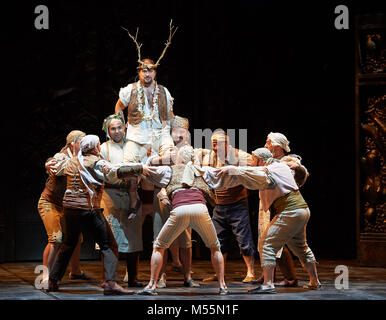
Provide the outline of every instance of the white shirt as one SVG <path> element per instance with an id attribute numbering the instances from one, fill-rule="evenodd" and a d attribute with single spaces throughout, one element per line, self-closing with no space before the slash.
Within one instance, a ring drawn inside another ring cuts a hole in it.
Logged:
<path id="1" fill-rule="evenodd" d="M 274 180 L 276 184 L 273 189 L 260 190 L 260 197 L 262 204 L 264 210 L 268 210 L 269 208 L 275 200 L 293 191 L 298 190 L 298 187 L 295 181 L 292 173 L 290 169 L 287 164 L 280 162 L 276 162 L 267 166 L 270 174 Z"/>
<path id="2" fill-rule="evenodd" d="M 116 143 L 112 140 L 108 140 L 101 145 L 101 151 L 100 153 L 103 158 L 113 164 L 118 165 L 123 163 L 124 146 L 126 143 L 126 141 L 124 142 L 122 148 L 120 144 Z M 113 178 L 115 183 L 119 184 L 122 180 Z M 110 183 L 112 182 L 111 180 Z"/>
<path id="3" fill-rule="evenodd" d="M 140 144 L 153 144 L 154 141 L 159 139 L 161 135 L 165 134 L 170 135 L 170 124 L 162 124 L 158 112 L 151 120 L 142 120 L 138 125 L 132 125 L 127 122 L 127 132 L 126 139 L 136 142 Z M 119 96 L 120 100 L 124 106 L 128 106 L 131 97 L 131 93 L 133 86 L 133 82 L 125 87 L 120 89 Z M 172 112 L 173 98 L 166 87 L 162 87 L 165 89 L 167 104 L 167 111 L 168 113 Z M 150 115 L 153 111 L 151 107 L 146 94 L 144 94 L 144 98 L 145 102 L 143 109 L 146 115 Z M 137 84 L 139 87 L 140 83 L 138 80 Z"/>

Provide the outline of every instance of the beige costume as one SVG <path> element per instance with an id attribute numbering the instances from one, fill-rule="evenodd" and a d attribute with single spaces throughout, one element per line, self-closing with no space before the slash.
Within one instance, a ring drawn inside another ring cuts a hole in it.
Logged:
<path id="1" fill-rule="evenodd" d="M 63 177 L 57 177 L 53 175 L 50 175 L 47 180 L 45 188 L 40 197 L 38 204 L 38 211 L 44 224 L 47 234 L 49 243 L 62 243 L 63 234 L 62 231 L 62 226 L 63 209 L 62 205 L 63 197 L 66 187 L 66 179 Z M 61 152 L 56 154 L 52 159 L 59 163 L 64 163 L 72 157 L 71 153 Z"/>
<path id="2" fill-rule="evenodd" d="M 130 207 L 129 191 L 129 184 L 123 180 L 116 179 L 115 183 L 106 183 L 103 191 L 101 205 L 104 209 L 103 213 L 111 228 L 118 246 L 118 251 L 127 253 L 141 251 L 143 250 L 142 235 L 142 211 L 140 207 L 134 219 L 130 220 L 128 218 L 128 211 Z M 124 150 L 126 142 L 125 142 L 122 147 L 110 139 L 101 145 L 101 156 L 106 160 L 114 164 L 122 163 Z"/>
<path id="3" fill-rule="evenodd" d="M 127 142 L 124 149 L 124 162 L 141 162 L 150 148 L 159 154 L 161 154 L 175 145 L 170 135 L 170 121 L 173 116 L 173 112 L 172 108 L 173 100 L 168 90 L 163 86 L 156 84 L 155 89 L 152 95 L 152 101 L 149 101 L 140 82 L 130 84 L 120 90 L 119 95 L 119 99 L 123 106 L 128 108 L 127 137 Z"/>

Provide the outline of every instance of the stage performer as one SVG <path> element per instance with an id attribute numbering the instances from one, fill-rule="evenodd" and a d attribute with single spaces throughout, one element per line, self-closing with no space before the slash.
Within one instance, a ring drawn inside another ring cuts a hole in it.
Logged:
<path id="1" fill-rule="evenodd" d="M 97 243 L 103 255 L 104 275 L 106 282 L 104 289 L 104 295 L 122 295 L 133 294 L 134 292 L 122 288 L 117 282 L 116 273 L 118 265 L 118 253 L 117 244 L 115 240 L 110 227 L 103 215 L 103 210 L 100 206 L 102 195 L 104 181 L 114 184 L 115 178 L 103 173 L 102 168 L 110 167 L 110 174 L 115 174 L 120 179 L 127 177 L 120 174 L 120 166 L 116 165 L 113 169 L 113 165 L 99 156 L 101 150 L 98 136 L 92 135 L 87 135 L 80 141 L 80 150 L 76 157 L 71 158 L 66 164 L 63 173 L 67 178 L 67 184 L 65 194 L 63 199 L 64 217 L 64 240 L 56 261 L 50 274 L 48 291 L 58 291 L 58 283 L 62 278 L 68 264 L 71 255 L 76 245 L 79 235 L 82 230 L 87 229 L 94 235 Z M 125 168 L 126 172 L 130 173 L 136 172 L 146 174 L 140 166 L 136 165 L 126 164 Z"/>
<path id="2" fill-rule="evenodd" d="M 271 152 L 265 148 L 259 148 L 252 152 L 256 163 L 259 167 L 254 168 L 248 167 L 234 167 L 232 166 L 221 168 L 220 174 L 233 172 L 234 176 L 241 181 L 247 177 L 248 179 L 248 188 L 253 189 L 261 189 L 261 181 L 253 188 L 253 179 L 249 179 L 250 174 L 255 170 L 261 170 L 261 165 L 265 167 L 266 173 L 269 173 L 275 182 L 275 187 L 267 188 L 260 190 L 260 197 L 263 210 L 269 210 L 273 213 L 274 217 L 265 231 L 259 244 L 259 249 L 261 264 L 263 271 L 264 280 L 263 284 L 256 288 L 249 291 L 252 294 L 256 294 L 277 293 L 273 281 L 277 253 L 286 243 L 299 259 L 309 275 L 310 279 L 309 283 L 303 287 L 310 289 L 318 290 L 321 286 L 317 273 L 315 258 L 306 241 L 306 226 L 310 216 L 310 211 L 299 190 L 299 188 L 288 165 L 273 158 Z"/>
<path id="3" fill-rule="evenodd" d="M 221 250 L 224 256 L 225 262 L 229 248 L 229 242 L 232 234 L 236 237 L 240 250 L 242 256 L 247 268 L 247 273 L 245 277 L 242 281 L 244 283 L 252 283 L 256 281 L 254 267 L 254 257 L 255 251 L 249 217 L 248 192 L 244 186 L 240 185 L 224 190 L 215 190 L 215 205 L 212 218 L 221 246 Z M 216 130 L 212 135 L 212 149 L 210 153 L 204 156 L 202 166 L 210 166 L 217 168 L 228 165 L 252 165 L 252 156 L 244 151 L 234 148 L 229 143 L 229 138 L 223 130 Z M 216 275 L 203 280 L 205 281 L 216 280 Z"/>
<path id="4" fill-rule="evenodd" d="M 124 162 L 144 162 L 147 154 L 150 149 L 158 154 L 162 154 L 165 150 L 169 150 L 173 145 L 173 141 L 170 135 L 170 121 L 173 117 L 173 99 L 167 88 L 157 83 L 156 79 L 157 69 L 161 60 L 165 53 L 177 28 L 173 28 L 171 20 L 169 37 L 164 50 L 156 63 L 150 59 L 141 59 L 141 44 L 137 43 L 138 29 L 135 38 L 127 31 L 129 36 L 134 42 L 136 46 L 138 54 L 138 65 L 137 69 L 139 81 L 129 84 L 125 87 L 120 89 L 119 94 L 119 98 L 115 107 L 115 113 L 123 113 L 123 110 L 127 108 L 127 141 L 124 148 Z M 130 212 L 136 214 L 139 207 L 137 195 L 137 180 L 132 178 L 130 192 L 130 203 L 131 207 Z"/>
<path id="5" fill-rule="evenodd" d="M 218 176 L 219 169 L 211 167 L 201 167 L 193 163 L 195 156 L 193 148 L 189 146 L 185 146 L 178 150 L 176 165 L 168 166 L 151 167 L 141 164 L 133 164 L 140 165 L 147 174 L 146 179 L 159 187 L 165 187 L 169 198 L 172 200 L 172 210 L 168 219 L 154 243 L 154 248 L 151 263 L 151 278 L 147 286 L 137 294 L 146 295 L 157 295 L 156 283 L 162 264 L 163 252 L 185 229 L 191 227 L 197 231 L 211 251 L 211 260 L 217 275 L 220 294 L 229 294 L 224 279 L 224 262 L 216 232 L 205 204 L 206 198 L 213 196 L 209 187 L 220 190 L 242 184 L 246 187 L 252 189 L 262 189 L 272 187 L 274 183 L 273 179 L 260 168 L 260 170 L 255 169 L 242 176 L 236 176 L 228 173 L 222 177 Z"/>
<path id="6" fill-rule="evenodd" d="M 158 277 L 163 261 L 163 253 L 180 234 L 188 228 L 192 228 L 198 232 L 205 244 L 211 251 L 211 261 L 218 277 L 219 293 L 222 295 L 229 293 L 224 280 L 224 262 L 216 232 L 207 209 L 205 197 L 210 197 L 211 193 L 209 188 L 202 176 L 203 170 L 197 165 L 193 165 L 194 157 L 194 149 L 190 146 L 185 146 L 178 150 L 175 166 L 168 166 L 150 167 L 142 165 L 143 169 L 148 172 L 147 180 L 159 187 L 164 187 L 171 201 L 172 209 L 169 217 L 160 232 L 153 246 L 153 252 L 151 260 L 151 277 L 149 283 L 144 289 L 136 292 L 141 295 L 158 295 L 156 287 Z"/>
<path id="7" fill-rule="evenodd" d="M 60 152 L 47 160 L 45 166 L 49 175 L 47 179 L 46 184 L 38 203 L 38 211 L 41 217 L 48 236 L 48 243 L 43 253 L 43 265 L 47 267 L 49 273 L 60 249 L 63 236 L 61 222 L 63 215 L 63 210 L 62 203 L 64 194 L 66 187 L 66 182 L 65 177 L 58 177 L 55 174 L 65 163 L 79 151 L 79 144 L 81 139 L 85 136 L 84 132 L 77 130 L 73 130 L 66 136 L 66 145 L 62 148 Z M 82 235 L 80 237 L 70 261 L 71 270 L 69 275 L 69 279 L 75 279 L 92 280 L 85 272 L 80 269 L 79 261 L 80 257 L 80 251 L 82 240 Z M 43 276 L 42 282 L 48 282 L 48 274 Z"/>
<path id="8" fill-rule="evenodd" d="M 199 287 L 200 285 L 191 278 L 192 251 L 191 228 L 183 231 L 174 242 L 170 245 L 169 250 L 172 256 L 172 266 L 173 270 L 182 272 L 184 276 L 184 286 L 189 287 Z M 171 136 L 175 147 L 162 157 L 158 156 L 153 156 L 148 159 L 147 164 L 151 166 L 168 163 L 172 164 L 179 149 L 184 146 L 190 145 L 189 120 L 183 117 L 175 116 L 171 122 Z M 170 215 L 171 204 L 165 188 L 160 189 L 156 187 L 154 200 L 155 216 L 154 222 L 157 226 L 155 226 L 154 239 L 156 239 L 161 229 Z M 166 288 L 166 275 L 167 249 L 163 258 L 163 264 L 160 273 L 160 277 L 156 288 Z M 205 152 L 209 153 L 209 150 L 203 149 L 194 149 L 195 156 L 195 160 L 199 161 Z M 180 262 L 180 256 L 182 262 Z"/>
<path id="9" fill-rule="evenodd" d="M 295 180 L 299 187 L 304 184 L 309 174 L 306 168 L 301 163 L 301 157 L 294 154 L 287 154 L 290 152 L 289 141 L 284 134 L 277 132 L 271 132 L 267 137 L 265 147 L 272 152 L 274 158 L 284 162 L 289 165 L 294 175 Z M 278 253 L 277 263 L 284 277 L 284 279 L 278 282 L 275 282 L 275 286 L 282 287 L 297 287 L 298 283 L 293 258 L 286 245 Z M 260 202 L 259 211 L 259 240 L 272 219 L 273 219 L 273 215 L 268 210 L 264 211 Z M 264 281 L 262 274 L 258 282 L 261 283 Z"/>
<path id="10" fill-rule="evenodd" d="M 104 210 L 103 213 L 111 228 L 118 246 L 118 252 L 123 253 L 126 259 L 127 281 L 129 287 L 142 287 L 142 283 L 138 281 L 138 275 L 139 253 L 143 250 L 142 235 L 142 213 L 141 208 L 135 213 L 128 214 L 130 208 L 129 187 L 130 180 L 125 180 L 117 179 L 113 182 L 105 183 L 102 195 L 101 206 Z M 102 158 L 114 164 L 118 164 L 123 162 L 123 153 L 126 142 L 125 135 L 126 131 L 124 119 L 118 114 L 108 116 L 104 121 L 102 129 L 106 132 L 107 141 L 101 145 L 101 150 L 100 154 Z"/>

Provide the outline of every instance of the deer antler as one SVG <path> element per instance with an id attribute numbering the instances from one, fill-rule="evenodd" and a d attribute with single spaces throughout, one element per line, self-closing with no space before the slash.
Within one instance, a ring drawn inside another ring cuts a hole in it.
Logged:
<path id="1" fill-rule="evenodd" d="M 173 32 L 174 25 L 173 27 L 172 23 L 172 19 L 170 22 L 169 32 L 169 36 L 168 39 L 165 44 L 165 47 L 161 55 L 157 61 L 154 66 L 156 67 L 158 66 L 160 61 L 163 57 L 167 49 L 171 43 L 172 38 L 177 30 L 179 28 L 177 27 L 176 26 Z"/>
<path id="2" fill-rule="evenodd" d="M 141 53 L 140 51 L 142 44 L 139 44 L 137 41 L 138 31 L 139 29 L 137 28 L 135 37 L 132 35 L 131 35 L 129 31 L 123 27 L 120 28 L 125 29 L 123 30 L 127 31 L 127 32 L 130 37 L 134 42 L 136 46 L 138 54 L 138 62 L 141 63 L 142 63 L 141 58 Z"/>
<path id="3" fill-rule="evenodd" d="M 127 32 L 130 37 L 134 42 L 136 46 L 138 54 L 138 61 L 141 65 L 143 67 L 151 69 L 152 68 L 157 68 L 159 65 L 160 60 L 162 59 L 168 47 L 170 46 L 172 38 L 177 30 L 179 28 L 172 25 L 172 19 L 170 22 L 169 32 L 169 36 L 168 39 L 165 44 L 165 47 L 161 55 L 157 61 L 154 65 L 146 63 L 141 60 L 141 54 L 140 50 L 142 45 L 137 42 L 138 28 L 137 29 L 135 37 L 133 35 L 132 36 L 128 30 L 122 27 Z"/>

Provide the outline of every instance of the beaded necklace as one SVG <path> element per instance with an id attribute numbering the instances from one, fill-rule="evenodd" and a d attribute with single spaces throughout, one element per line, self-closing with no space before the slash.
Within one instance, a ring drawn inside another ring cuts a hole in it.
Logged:
<path id="1" fill-rule="evenodd" d="M 138 86 L 138 90 L 137 101 L 138 111 L 141 112 L 142 118 L 147 121 L 150 121 L 155 118 L 158 113 L 158 100 L 159 88 L 157 83 L 155 81 L 155 85 L 152 92 L 152 100 L 150 104 L 152 107 L 152 112 L 150 113 L 146 113 L 143 107 L 144 107 L 145 104 L 144 89 L 141 83 L 139 81 Z"/>

